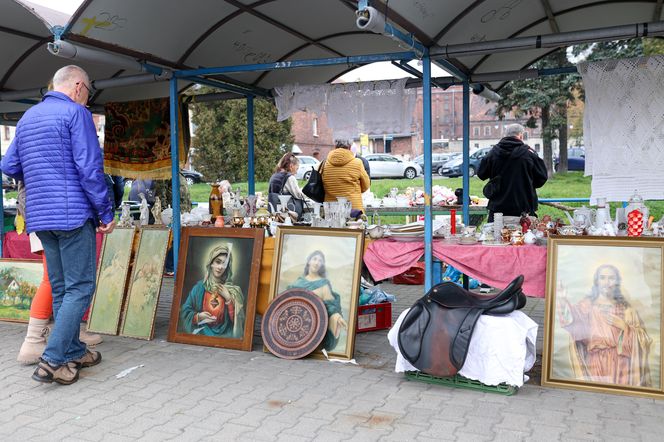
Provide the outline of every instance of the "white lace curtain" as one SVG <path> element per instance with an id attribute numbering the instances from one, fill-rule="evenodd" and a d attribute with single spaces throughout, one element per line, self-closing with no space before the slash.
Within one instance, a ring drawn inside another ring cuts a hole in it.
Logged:
<path id="1" fill-rule="evenodd" d="M 591 204 L 596 203 L 597 198 L 603 197 L 610 201 L 627 201 L 635 190 L 645 199 L 664 199 L 664 118 L 664 92 L 662 80 L 664 76 L 664 56 L 653 56 L 640 58 L 581 63 L 577 67 L 583 78 L 586 97 L 584 114 L 585 176 L 592 175 Z"/>
<path id="2" fill-rule="evenodd" d="M 362 133 L 374 135 L 406 133 L 410 132 L 416 96 L 416 89 L 405 89 L 407 78 L 396 80 L 384 80 L 371 82 L 316 85 L 286 85 L 274 89 L 279 121 L 285 120 L 298 111 L 308 111 L 318 113 L 327 113 L 329 125 L 335 139 L 351 139 Z"/>

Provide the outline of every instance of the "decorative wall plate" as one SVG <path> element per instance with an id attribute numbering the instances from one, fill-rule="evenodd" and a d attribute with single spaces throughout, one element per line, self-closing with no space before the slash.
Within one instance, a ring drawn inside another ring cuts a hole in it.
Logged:
<path id="1" fill-rule="evenodd" d="M 298 359 L 306 356 L 314 351 L 323 342 L 328 326 L 328 316 L 324 301 L 311 291 L 300 289 L 289 289 L 278 295 L 267 308 L 263 317 L 261 326 L 263 341 L 268 350 L 278 357 L 286 359 Z"/>

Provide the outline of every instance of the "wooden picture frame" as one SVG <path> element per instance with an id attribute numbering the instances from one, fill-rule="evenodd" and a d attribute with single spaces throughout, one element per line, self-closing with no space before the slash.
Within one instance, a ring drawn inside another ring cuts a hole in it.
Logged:
<path id="1" fill-rule="evenodd" d="M 264 234 L 262 229 L 198 227 L 184 227 L 182 233 L 177 273 L 168 336 L 168 341 L 197 345 L 210 346 L 250 351 L 252 347 L 257 292 Z"/>
<path id="2" fill-rule="evenodd" d="M 662 370 L 663 312 L 662 292 L 664 287 L 664 238 L 589 237 L 572 237 L 552 236 L 548 241 L 547 283 L 543 359 L 542 385 L 639 396 L 664 398 L 664 382 Z"/>
<path id="3" fill-rule="evenodd" d="M 0 258 L 0 321 L 28 323 L 29 318 L 31 303 L 43 278 L 43 262 L 39 260 L 16 259 Z"/>
<path id="4" fill-rule="evenodd" d="M 117 335 L 119 323 L 125 297 L 132 253 L 136 232 L 134 227 L 127 228 L 116 227 L 113 232 L 104 236 L 97 272 L 95 292 L 91 304 L 87 329 L 92 332 L 113 335 Z"/>
<path id="5" fill-rule="evenodd" d="M 315 357 L 323 357 L 322 348 L 325 348 L 330 357 L 349 359 L 353 358 L 364 239 L 364 230 L 350 229 L 279 227 L 276 237 L 269 300 L 271 301 L 289 288 L 304 288 L 312 291 L 323 299 L 329 312 L 333 310 L 339 311 L 329 316 L 330 324 L 322 345 L 311 355 Z M 315 279 L 311 279 L 314 274 L 309 264 L 315 258 L 323 264 Z M 341 318 L 334 319 L 333 315 L 340 315 Z"/>
<path id="6" fill-rule="evenodd" d="M 164 265 L 171 235 L 171 230 L 162 226 L 144 226 L 140 228 L 137 249 L 133 263 L 131 276 L 128 283 L 127 293 L 122 316 L 119 335 L 142 339 L 151 340 L 154 334 L 154 324 L 160 293 L 164 270 Z"/>

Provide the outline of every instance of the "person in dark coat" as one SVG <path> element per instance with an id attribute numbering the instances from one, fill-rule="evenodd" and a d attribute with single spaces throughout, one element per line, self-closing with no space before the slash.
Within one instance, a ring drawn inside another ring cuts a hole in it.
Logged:
<path id="1" fill-rule="evenodd" d="M 531 147 L 523 143 L 523 136 L 525 129 L 521 124 L 511 124 L 506 127 L 505 135 L 481 161 L 477 175 L 481 180 L 492 179 L 500 175 L 500 182 L 499 189 L 488 202 L 489 216 L 489 222 L 493 222 L 493 214 L 499 212 L 506 216 L 521 216 L 524 212 L 535 217 L 538 206 L 538 198 L 536 190 L 544 185 L 549 177 L 544 162 Z"/>

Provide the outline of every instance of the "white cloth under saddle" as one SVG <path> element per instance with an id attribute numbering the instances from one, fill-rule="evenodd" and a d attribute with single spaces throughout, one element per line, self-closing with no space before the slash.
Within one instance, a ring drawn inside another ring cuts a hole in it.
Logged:
<path id="1" fill-rule="evenodd" d="M 503 383 L 514 386 L 521 387 L 524 382 L 524 373 L 528 371 L 533 367 L 536 357 L 536 342 L 538 326 L 534 321 L 521 311 L 515 311 L 507 315 L 497 316 L 481 315 L 477 322 L 472 335 L 465 363 L 459 372 L 461 376 L 482 382 L 487 385 L 498 385 Z M 398 345 L 398 331 L 405 316 L 410 309 L 406 309 L 400 315 L 388 334 L 388 340 L 397 353 L 395 372 L 419 371 L 401 355 Z"/>

